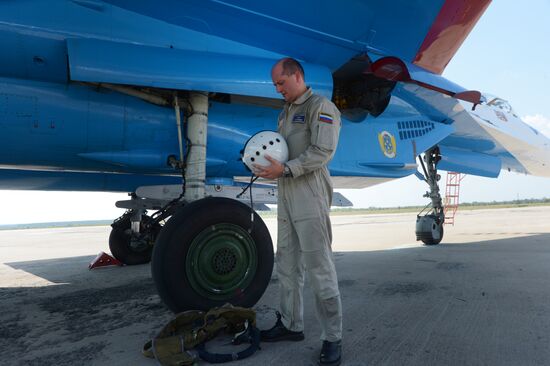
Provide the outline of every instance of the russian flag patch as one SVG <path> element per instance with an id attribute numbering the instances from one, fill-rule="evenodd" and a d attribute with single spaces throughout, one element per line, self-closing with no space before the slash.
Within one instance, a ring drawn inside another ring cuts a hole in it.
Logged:
<path id="1" fill-rule="evenodd" d="M 318 120 L 322 122 L 332 124 L 333 122 L 333 116 L 329 114 L 321 112 L 318 115 Z"/>

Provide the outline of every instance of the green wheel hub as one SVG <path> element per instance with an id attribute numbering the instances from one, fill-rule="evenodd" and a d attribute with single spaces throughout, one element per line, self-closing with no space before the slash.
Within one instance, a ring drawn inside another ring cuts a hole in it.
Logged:
<path id="1" fill-rule="evenodd" d="M 257 254 L 255 242 L 247 231 L 241 227 L 233 224 L 225 223 L 210 226 L 197 235 L 191 244 L 185 262 L 186 275 L 192 288 L 199 294 L 213 300 L 227 300 L 244 291 L 250 284 L 254 278 L 257 268 Z"/>

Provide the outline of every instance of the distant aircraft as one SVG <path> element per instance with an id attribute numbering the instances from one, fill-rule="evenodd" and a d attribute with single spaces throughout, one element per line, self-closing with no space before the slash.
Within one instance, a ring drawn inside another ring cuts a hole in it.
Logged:
<path id="1" fill-rule="evenodd" d="M 443 236 L 443 207 L 438 185 L 438 169 L 496 178 L 502 169 L 541 176 L 550 176 L 550 140 L 521 121 L 506 101 L 467 90 L 440 75 L 491 1 L 487 0 L 381 1 L 332 1 L 166 0 L 162 2 L 122 0 L 20 0 L 0 2 L 0 189 L 130 192 L 131 199 L 116 204 L 129 210 L 114 222 L 109 244 L 114 255 L 129 265 L 151 261 L 153 278 L 162 300 L 174 311 L 192 308 L 207 308 L 227 302 L 247 306 L 255 305 L 269 283 L 273 265 L 273 247 L 267 227 L 253 209 L 276 201 L 276 189 L 266 181 L 236 199 L 251 177 L 239 157 L 245 142 L 260 130 L 274 130 L 281 102 L 269 74 L 275 60 L 288 55 L 304 62 L 307 83 L 317 92 L 332 98 L 344 115 L 339 148 L 330 166 L 335 188 L 360 188 L 415 174 L 429 183 L 430 211 L 418 216 L 416 234 L 425 244 L 438 244 Z M 347 204 L 342 196 L 336 204 Z"/>

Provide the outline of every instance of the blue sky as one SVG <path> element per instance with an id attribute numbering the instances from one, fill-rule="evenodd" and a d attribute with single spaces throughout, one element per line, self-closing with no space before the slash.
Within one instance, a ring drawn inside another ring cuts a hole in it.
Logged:
<path id="1" fill-rule="evenodd" d="M 548 38 L 550 34 L 550 0 L 531 0 L 523 2 L 512 0 L 494 0 L 444 72 L 444 76 L 464 87 L 490 93 L 509 101 L 517 113 L 540 131 L 550 137 L 550 100 L 547 89 L 550 84 L 550 50 Z M 114 207 L 115 200 L 128 199 L 126 194 L 58 192 L 30 192 L 0 191 L 3 208 L 0 212 L 0 224 L 96 219 L 114 219 L 124 211 Z M 461 191 L 461 201 L 466 202 L 476 201 L 511 200 L 518 198 L 535 198 L 550 197 L 550 178 L 539 178 L 503 172 L 498 179 L 483 178 L 468 176 L 463 180 Z M 421 196 L 427 189 L 427 185 L 413 176 L 362 190 L 343 190 L 344 194 L 358 207 L 380 207 L 420 205 L 428 202 Z"/>
<path id="2" fill-rule="evenodd" d="M 443 75 L 468 88 L 489 92 L 509 101 L 520 116 L 540 114 L 550 118 L 550 105 L 547 92 L 550 81 L 550 12 L 550 0 L 532 0 L 521 2 L 510 0 L 494 0 L 448 66 Z"/>

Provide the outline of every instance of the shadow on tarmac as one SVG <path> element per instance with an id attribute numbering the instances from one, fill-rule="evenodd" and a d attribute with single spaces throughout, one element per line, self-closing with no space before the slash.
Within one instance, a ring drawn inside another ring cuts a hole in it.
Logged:
<path id="1" fill-rule="evenodd" d="M 437 246 L 363 252 L 336 252 L 335 256 L 344 311 L 344 365 L 550 365 L 550 316 L 550 233 L 519 237 L 471 243 L 441 244 Z M 94 256 L 7 263 L 12 268 L 28 272 L 60 285 L 43 287 L 0 288 L 0 304 L 11 311 L 0 313 L 0 344 L 4 359 L 25 354 L 25 363 L 31 364 L 41 356 L 42 365 L 61 365 L 60 360 L 90 360 L 97 364 L 111 364 L 110 355 L 117 352 L 120 360 L 139 360 L 140 364 L 155 364 L 138 356 L 142 342 L 157 332 L 172 315 L 160 302 L 151 279 L 148 266 L 116 267 L 88 271 L 87 266 Z M 319 326 L 314 316 L 312 296 L 306 281 L 305 302 L 306 341 L 295 343 L 264 344 L 261 350 L 248 359 L 240 361 L 238 365 L 315 365 L 319 350 Z M 259 328 L 270 327 L 276 318 L 273 313 L 278 304 L 277 281 L 274 280 L 256 307 Z M 52 342 L 67 344 L 64 350 L 51 349 Z M 127 344 L 118 343 L 119 337 L 125 337 Z M 9 343 L 10 347 L 5 349 L 2 343 Z M 49 333 L 50 339 L 42 336 Z"/>

